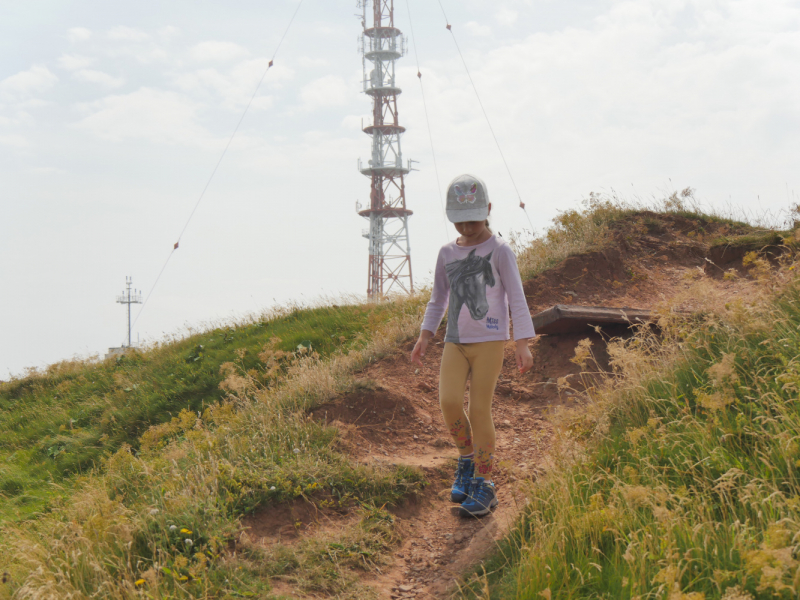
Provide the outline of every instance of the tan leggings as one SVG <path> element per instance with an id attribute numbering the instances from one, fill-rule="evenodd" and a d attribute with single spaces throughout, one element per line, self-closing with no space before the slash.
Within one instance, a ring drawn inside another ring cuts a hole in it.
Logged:
<path id="1" fill-rule="evenodd" d="M 444 420 L 459 451 L 463 455 L 475 452 L 475 476 L 491 480 L 492 464 L 496 440 L 495 430 L 491 413 L 492 398 L 503 361 L 504 340 L 464 344 L 445 343 L 441 364 L 439 388 L 440 404 Z M 468 377 L 470 381 L 468 417 L 464 410 L 464 394 Z"/>

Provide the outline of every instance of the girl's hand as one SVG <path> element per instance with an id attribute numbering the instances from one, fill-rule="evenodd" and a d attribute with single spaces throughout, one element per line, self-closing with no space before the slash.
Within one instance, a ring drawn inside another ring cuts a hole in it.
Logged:
<path id="1" fill-rule="evenodd" d="M 433 337 L 433 333 L 427 330 L 422 330 L 418 339 L 411 353 L 411 362 L 423 367 L 422 359 L 425 355 L 429 340 Z"/>
<path id="2" fill-rule="evenodd" d="M 516 341 L 516 356 L 517 368 L 521 374 L 526 372 L 533 367 L 533 358 L 528 346 L 528 339 L 521 339 Z"/>

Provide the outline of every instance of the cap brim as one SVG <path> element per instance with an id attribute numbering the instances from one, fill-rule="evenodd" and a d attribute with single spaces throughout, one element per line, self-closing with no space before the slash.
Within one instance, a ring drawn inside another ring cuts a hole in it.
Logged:
<path id="1" fill-rule="evenodd" d="M 472 221 L 481 221 L 487 219 L 489 212 L 487 207 L 452 210 L 447 210 L 446 212 L 448 220 L 453 223 L 458 223 Z"/>

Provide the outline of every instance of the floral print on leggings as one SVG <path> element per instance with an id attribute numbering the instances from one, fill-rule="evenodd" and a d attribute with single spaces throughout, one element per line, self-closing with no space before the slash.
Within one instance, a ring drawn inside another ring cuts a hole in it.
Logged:
<path id="1" fill-rule="evenodd" d="M 454 441 L 459 451 L 469 450 L 472 445 L 471 431 L 469 426 L 469 422 L 458 418 L 449 428 L 450 434 Z"/>
<path id="2" fill-rule="evenodd" d="M 493 445 L 488 445 L 490 446 L 477 448 L 475 455 L 475 470 L 476 476 L 486 477 L 491 474 L 493 463 L 493 453 L 494 449 Z"/>

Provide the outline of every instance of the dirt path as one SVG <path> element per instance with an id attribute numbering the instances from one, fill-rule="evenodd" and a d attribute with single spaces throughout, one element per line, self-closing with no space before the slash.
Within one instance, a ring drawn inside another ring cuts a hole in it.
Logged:
<path id="1" fill-rule="evenodd" d="M 313 417 L 339 427 L 346 448 L 356 461 L 412 465 L 423 469 L 430 484 L 423 496 L 394 511 L 402 540 L 391 565 L 379 574 L 366 574 L 361 579 L 383 598 L 445 598 L 460 578 L 483 559 L 515 521 L 525 502 L 524 487 L 548 469 L 553 427 L 544 417 L 550 408 L 581 401 L 579 367 L 571 362 L 578 341 L 590 337 L 599 368 L 609 369 L 604 338 L 596 333 L 538 337 L 532 343 L 535 368 L 522 376 L 516 372 L 513 341 L 506 344 L 504 365 L 495 395 L 493 411 L 498 434 L 495 475 L 500 505 L 492 514 L 480 519 L 462 519 L 457 512 L 458 506 L 449 502 L 449 488 L 457 454 L 445 428 L 438 405 L 438 373 L 443 345 L 441 331 L 432 341 L 423 367 L 418 369 L 407 360 L 414 342 L 399 347 L 396 353 L 371 365 L 358 375 L 363 384 L 360 389 L 314 409 Z M 710 249 L 691 233 L 692 221 L 675 217 L 667 219 L 652 232 L 642 232 L 634 237 L 622 235 L 609 250 L 572 257 L 524 284 L 532 313 L 558 303 L 649 308 L 686 290 L 701 276 L 728 296 L 746 295 L 750 281 L 723 279 L 720 275 L 728 268 L 741 268 L 741 255 L 733 256 L 728 264 L 717 265 L 706 260 Z M 279 539 L 291 541 L 301 531 L 291 523 L 305 523 L 304 536 L 346 523 L 348 515 L 324 514 L 299 506 L 283 508 L 287 515 L 272 513 L 269 526 L 250 521 L 248 535 L 264 541 Z M 559 389 L 556 381 L 565 377 L 571 387 Z M 623 329 L 610 334 L 625 334 Z"/>
<path id="2" fill-rule="evenodd" d="M 379 591 L 384 598 L 441 598 L 462 573 L 480 560 L 510 528 L 524 501 L 522 482 L 533 478 L 545 468 L 552 427 L 541 415 L 556 393 L 552 384 L 542 386 L 543 371 L 516 375 L 513 341 L 507 344 L 503 369 L 494 404 L 494 415 L 498 432 L 496 482 L 501 505 L 490 515 L 481 519 L 464 519 L 457 514 L 458 506 L 449 501 L 449 489 L 457 452 L 449 438 L 439 410 L 437 384 L 442 347 L 441 332 L 432 342 L 423 368 L 418 369 L 407 362 L 412 344 L 407 344 L 394 355 L 368 367 L 361 375 L 368 382 L 375 382 L 376 388 L 347 395 L 314 410 L 315 416 L 339 425 L 352 454 L 360 459 L 418 466 L 426 471 L 430 485 L 423 497 L 395 512 L 403 542 L 396 552 L 394 564 L 377 578 L 370 577 L 368 583 Z"/>

